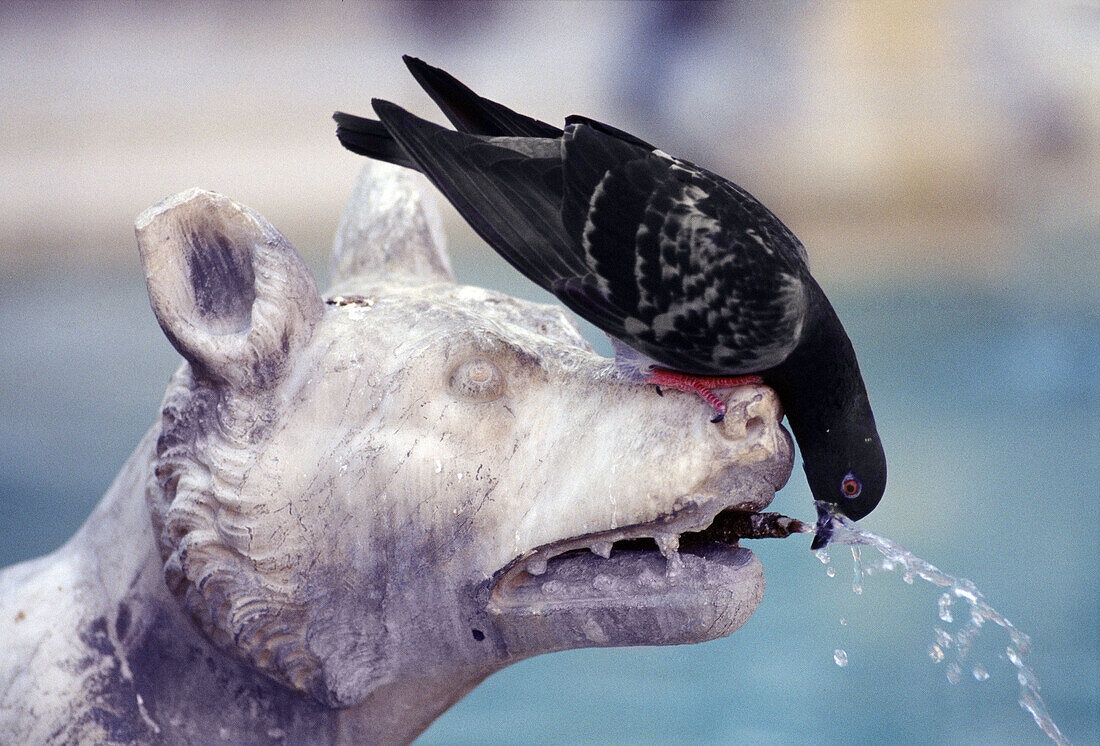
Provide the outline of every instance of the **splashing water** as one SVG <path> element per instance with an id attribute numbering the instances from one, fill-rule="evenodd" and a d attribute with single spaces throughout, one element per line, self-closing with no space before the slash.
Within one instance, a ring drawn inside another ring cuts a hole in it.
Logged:
<path id="1" fill-rule="evenodd" d="M 1032 716 L 1036 723 L 1055 743 L 1068 746 L 1069 742 L 1055 724 L 1039 694 L 1039 685 L 1036 673 L 1024 662 L 1031 646 L 1030 638 L 991 606 L 971 581 L 949 575 L 890 540 L 859 528 L 842 516 L 834 516 L 831 542 L 850 545 L 854 562 L 853 593 L 862 593 L 862 580 L 877 570 L 888 571 L 901 569 L 904 582 L 912 585 L 918 577 L 935 586 L 946 589 L 937 602 L 939 619 L 950 625 L 956 616 L 965 616 L 966 622 L 954 635 L 939 627 L 934 628 L 935 640 L 928 648 L 929 657 L 936 663 L 944 661 L 952 650 L 955 655 L 944 673 L 951 684 L 958 684 L 963 676 L 963 666 L 974 642 L 987 622 L 1002 628 L 1010 640 L 1004 652 L 1008 662 L 1015 667 L 1020 688 L 1019 705 Z M 860 551 L 864 546 L 871 547 L 884 556 L 877 564 L 864 564 Z M 976 681 L 983 682 L 990 678 L 989 672 L 979 663 L 970 671 Z M 962 599 L 968 606 L 969 614 L 962 615 L 953 607 L 956 599 Z M 834 655 L 838 666 L 848 665 L 847 654 L 839 651 Z M 821 562 L 828 565 L 830 558 L 826 547 L 815 554 Z"/>
<path id="2" fill-rule="evenodd" d="M 953 621 L 953 617 L 951 608 L 952 602 L 952 597 L 950 593 L 944 593 L 940 598 L 938 602 L 939 617 L 943 622 L 950 623 Z"/>

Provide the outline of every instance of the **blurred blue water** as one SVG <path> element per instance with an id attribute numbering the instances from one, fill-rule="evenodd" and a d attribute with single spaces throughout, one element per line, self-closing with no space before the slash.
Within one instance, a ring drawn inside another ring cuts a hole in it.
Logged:
<path id="1" fill-rule="evenodd" d="M 1034 639 L 1031 664 L 1041 679 L 1045 701 L 1065 734 L 1076 744 L 1100 743 L 1100 530 L 1095 515 L 1100 477 L 1100 345 L 1095 298 L 1023 290 L 906 286 L 848 289 L 831 294 L 859 353 L 890 461 L 890 486 L 882 506 L 863 523 L 952 573 L 971 578 L 998 609 Z M 766 568 L 768 587 L 764 602 L 742 630 L 726 640 L 688 647 L 575 651 L 531 659 L 492 676 L 428 730 L 422 743 L 948 743 L 989 744 L 1046 742 L 1016 702 L 1016 685 L 1000 637 L 988 630 L 971 658 L 990 669 L 991 680 L 950 685 L 926 653 L 936 620 L 936 591 L 889 576 L 873 576 L 856 597 L 842 550 L 834 550 L 837 578 L 829 578 L 801 538 L 751 544 Z M 0 279 L 0 566 L 53 550 L 80 525 L 151 422 L 177 358 L 151 316 L 136 264 L 125 276 L 10 276 Z M 813 517 L 807 488 L 799 468 L 772 508 L 806 519 Z M 460 277 L 531 296 L 508 271 L 458 263 Z M 834 648 L 846 649 L 851 663 L 841 670 L 832 661 Z"/>

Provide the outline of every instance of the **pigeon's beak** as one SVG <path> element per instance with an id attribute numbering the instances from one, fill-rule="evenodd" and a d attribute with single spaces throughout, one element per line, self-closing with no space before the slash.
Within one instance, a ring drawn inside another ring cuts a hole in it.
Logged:
<path id="1" fill-rule="evenodd" d="M 811 544 L 811 550 L 816 551 L 825 547 L 831 539 L 833 531 L 833 517 L 831 511 L 820 503 L 818 503 L 817 511 L 819 516 L 816 526 L 815 536 Z"/>

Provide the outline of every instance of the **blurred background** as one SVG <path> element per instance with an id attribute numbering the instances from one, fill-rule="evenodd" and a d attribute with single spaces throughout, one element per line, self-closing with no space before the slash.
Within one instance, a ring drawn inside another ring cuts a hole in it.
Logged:
<path id="1" fill-rule="evenodd" d="M 328 247 L 361 162 L 338 146 L 330 116 L 335 109 L 368 114 L 370 97 L 385 97 L 443 121 L 401 65 L 402 52 L 444 67 L 481 93 L 550 123 L 576 111 L 607 121 L 735 180 L 773 209 L 808 246 L 811 264 L 855 342 L 890 461 L 890 486 L 881 507 L 862 523 L 952 573 L 971 578 L 997 609 L 1034 638 L 1032 663 L 1053 717 L 1074 743 L 1100 743 L 1100 368 L 1100 6 L 1038 1 L 1008 3 L 742 3 L 548 2 L 229 4 L 0 4 L 0 566 L 54 550 L 78 528 L 153 420 L 168 377 L 179 363 L 148 308 L 132 227 L 134 216 L 162 197 L 195 185 L 219 191 L 260 211 L 292 240 L 324 285 Z M 698 646 L 569 652 L 532 659 L 493 676 L 426 731 L 422 743 L 1042 743 L 1046 740 L 1016 703 L 1017 687 L 1000 632 L 987 629 L 969 660 L 992 675 L 951 684 L 927 652 L 938 625 L 935 590 L 879 573 L 855 596 L 843 548 L 832 549 L 838 576 L 829 579 L 804 537 L 752 544 L 765 566 L 769 589 L 757 614 L 731 638 Z M 485 247 L 448 207 L 447 226 L 458 280 L 548 300 Z M 814 516 L 799 466 L 772 507 L 805 520 Z M 833 663 L 835 649 L 847 651 L 847 667 Z"/>

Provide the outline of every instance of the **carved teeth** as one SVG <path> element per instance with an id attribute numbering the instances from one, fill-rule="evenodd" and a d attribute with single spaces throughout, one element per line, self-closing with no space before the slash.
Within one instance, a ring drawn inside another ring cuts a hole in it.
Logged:
<path id="1" fill-rule="evenodd" d="M 658 547 L 662 554 L 666 559 L 670 559 L 674 556 L 678 556 L 679 539 L 679 535 L 675 534 L 655 534 L 654 539 Z"/>
<path id="2" fill-rule="evenodd" d="M 676 534 L 656 534 L 654 538 L 660 551 L 666 560 L 666 577 L 672 578 L 679 574 L 682 570 L 684 566 L 683 560 L 678 551 L 680 537 Z"/>
<path id="3" fill-rule="evenodd" d="M 590 547 L 590 550 L 595 554 L 605 559 L 609 558 L 612 550 L 612 542 L 608 541 L 594 542 Z"/>
<path id="4" fill-rule="evenodd" d="M 533 576 L 538 576 L 544 574 L 547 568 L 547 559 L 546 555 L 540 553 L 530 558 L 526 564 L 526 571 Z"/>
<path id="5" fill-rule="evenodd" d="M 576 549 L 587 547 L 594 554 L 605 559 L 610 558 L 614 541 L 620 539 L 642 538 L 649 532 L 609 532 L 602 538 L 591 540 L 587 544 L 573 543 L 563 544 L 537 551 L 520 566 L 531 576 L 540 576 L 546 573 L 549 560 L 560 554 Z M 653 538 L 666 561 L 666 576 L 673 577 L 685 566 L 679 551 L 680 534 L 670 532 L 653 533 Z"/>

